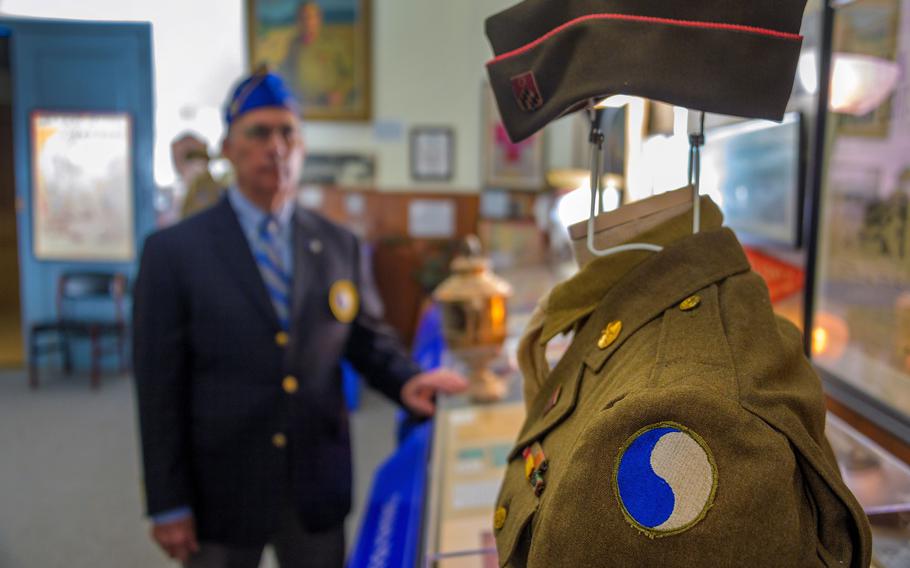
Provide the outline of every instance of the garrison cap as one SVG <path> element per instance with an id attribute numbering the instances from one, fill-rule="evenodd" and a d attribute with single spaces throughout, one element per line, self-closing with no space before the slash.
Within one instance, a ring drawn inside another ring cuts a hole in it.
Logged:
<path id="1" fill-rule="evenodd" d="M 295 112 L 299 112 L 299 103 L 284 81 L 278 74 L 271 72 L 265 67 L 261 67 L 250 76 L 241 81 L 235 88 L 225 110 L 225 121 L 229 127 L 239 116 L 255 109 L 265 107 L 281 107 Z"/>
<path id="2" fill-rule="evenodd" d="M 486 32 L 495 56 L 486 66 L 505 127 L 514 142 L 528 137 L 556 118 L 584 107 L 591 100 L 617 94 L 641 96 L 696 110 L 754 118 L 781 120 L 791 93 L 802 40 L 799 32 L 806 0 L 527 0 L 486 19 Z"/>

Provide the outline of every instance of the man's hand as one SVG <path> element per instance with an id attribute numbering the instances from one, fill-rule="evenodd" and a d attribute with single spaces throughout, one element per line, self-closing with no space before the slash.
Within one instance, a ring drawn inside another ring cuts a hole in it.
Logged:
<path id="1" fill-rule="evenodd" d="M 172 558 L 182 563 L 186 563 L 192 555 L 200 549 L 197 541 L 193 516 L 167 523 L 154 524 L 151 530 L 151 535 L 154 541 Z"/>
<path id="2" fill-rule="evenodd" d="M 468 380 L 461 375 L 448 369 L 437 369 L 416 375 L 405 384 L 401 391 L 401 400 L 408 410 L 417 415 L 426 417 L 434 415 L 435 410 L 435 396 L 437 392 L 452 394 L 465 391 L 468 387 Z"/>

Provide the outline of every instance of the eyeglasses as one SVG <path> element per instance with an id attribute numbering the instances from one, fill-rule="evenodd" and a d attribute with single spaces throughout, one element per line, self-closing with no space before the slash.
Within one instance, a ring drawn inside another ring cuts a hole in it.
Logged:
<path id="1" fill-rule="evenodd" d="M 282 141 L 289 145 L 295 144 L 299 138 L 299 132 L 294 126 L 290 125 L 270 126 L 262 124 L 252 124 L 242 130 L 244 137 L 256 143 L 265 144 L 276 134 L 280 137 Z"/>

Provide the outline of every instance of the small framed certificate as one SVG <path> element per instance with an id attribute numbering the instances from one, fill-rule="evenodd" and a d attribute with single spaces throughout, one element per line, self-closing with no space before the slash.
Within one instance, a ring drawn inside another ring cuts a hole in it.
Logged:
<path id="1" fill-rule="evenodd" d="M 416 127 L 411 130 L 410 137 L 410 149 L 411 175 L 414 180 L 427 181 L 448 181 L 452 179 L 454 168 L 454 132 L 452 128 L 446 127 Z"/>

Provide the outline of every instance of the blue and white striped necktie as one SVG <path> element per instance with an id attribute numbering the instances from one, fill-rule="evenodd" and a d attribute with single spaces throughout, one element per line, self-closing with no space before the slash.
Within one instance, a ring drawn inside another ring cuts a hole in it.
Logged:
<path id="1" fill-rule="evenodd" d="M 285 331 L 289 330 L 291 277 L 283 263 L 279 239 L 281 238 L 279 225 L 274 216 L 269 215 L 263 221 L 257 231 L 257 244 L 255 257 L 281 327 Z"/>

